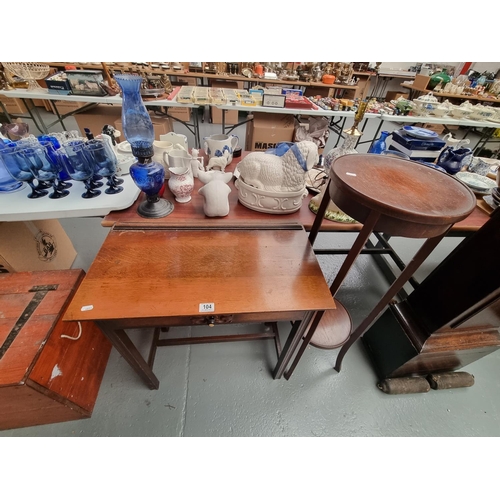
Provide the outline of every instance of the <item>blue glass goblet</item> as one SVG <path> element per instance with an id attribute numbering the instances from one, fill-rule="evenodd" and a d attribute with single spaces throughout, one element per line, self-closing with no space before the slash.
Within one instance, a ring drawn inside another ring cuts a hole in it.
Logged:
<path id="1" fill-rule="evenodd" d="M 116 154 L 113 146 L 113 142 L 110 136 L 104 133 L 103 133 L 95 139 L 101 141 L 104 145 L 108 154 L 116 159 Z M 124 183 L 123 179 L 118 178 L 115 171 L 115 174 L 113 174 L 108 182 L 109 186 L 111 182 L 116 186 L 120 185 Z"/>
<path id="2" fill-rule="evenodd" d="M 47 195 L 49 191 L 37 188 L 34 184 L 35 178 L 28 165 L 27 161 L 22 154 L 21 149 L 14 145 L 14 147 L 11 147 L 0 149 L 0 158 L 10 175 L 16 180 L 22 182 L 26 182 L 32 189 L 31 193 L 27 195 L 27 197 L 33 199 L 42 197 Z"/>
<path id="3" fill-rule="evenodd" d="M 52 185 L 53 191 L 48 197 L 52 199 L 58 199 L 69 195 L 69 191 L 61 188 L 58 184 L 58 174 L 61 168 L 62 168 L 59 162 L 51 162 L 47 154 L 44 146 L 40 145 L 39 146 L 24 148 L 22 151 L 22 155 L 24 155 L 30 163 L 30 168 L 35 178 L 41 181 L 50 182 Z"/>
<path id="4" fill-rule="evenodd" d="M 25 187 L 24 183 L 14 178 L 10 173 L 5 166 L 3 161 L 0 156 L 0 193 L 8 193 L 17 191 Z M 5 149 L 8 147 L 0 137 L 0 150 Z"/>
<path id="5" fill-rule="evenodd" d="M 100 195 L 101 191 L 94 188 L 91 181 L 94 174 L 94 165 L 91 157 L 86 150 L 86 146 L 85 143 L 78 141 L 69 141 L 64 143 L 62 148 L 63 150 L 58 153 L 61 157 L 61 161 L 66 171 L 71 178 L 76 181 L 80 181 L 84 182 L 87 191 L 82 194 L 82 198 L 89 199 Z"/>
<path id="6" fill-rule="evenodd" d="M 60 162 L 59 157 L 57 153 L 61 146 L 59 140 L 53 135 L 42 135 L 37 138 L 39 143 L 44 146 L 49 157 L 52 162 Z M 66 171 L 61 165 L 58 175 L 58 186 L 63 189 L 67 189 L 72 186 L 71 182 L 67 182 L 70 178 Z"/>
<path id="7" fill-rule="evenodd" d="M 91 156 L 94 163 L 94 172 L 108 179 L 108 188 L 104 189 L 106 194 L 116 194 L 123 191 L 123 187 L 117 185 L 113 182 L 112 177 L 116 172 L 117 162 L 116 156 L 109 154 L 103 142 L 95 140 L 91 140 L 86 143 L 87 150 Z"/>

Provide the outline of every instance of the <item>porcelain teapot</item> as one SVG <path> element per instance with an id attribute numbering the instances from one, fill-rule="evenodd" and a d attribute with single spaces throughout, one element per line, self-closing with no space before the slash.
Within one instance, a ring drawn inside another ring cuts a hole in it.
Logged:
<path id="1" fill-rule="evenodd" d="M 448 173 L 453 175 L 460 171 L 465 162 L 468 157 L 472 155 L 472 150 L 469 148 L 464 148 L 454 149 L 451 145 L 443 150 L 439 156 L 437 161 L 437 165 L 445 169 Z"/>
<path id="2" fill-rule="evenodd" d="M 226 150 L 229 154 L 227 157 L 226 166 L 232 162 L 233 158 L 233 153 L 239 142 L 238 136 L 232 135 L 231 136 L 224 134 L 217 134 L 204 138 L 204 147 L 205 151 L 209 158 L 218 157 L 223 157 Z"/>

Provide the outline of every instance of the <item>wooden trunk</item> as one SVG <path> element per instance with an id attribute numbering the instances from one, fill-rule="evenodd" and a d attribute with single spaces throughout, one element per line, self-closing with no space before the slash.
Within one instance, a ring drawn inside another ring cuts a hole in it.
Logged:
<path id="1" fill-rule="evenodd" d="M 79 337 L 79 323 L 63 323 L 61 317 L 85 274 L 83 270 L 64 270 L 60 271 L 26 272 L 0 275 L 0 430 L 87 418 L 91 416 L 112 346 L 93 322 L 82 323 L 82 331 L 79 340 L 72 340 L 61 336 Z"/>

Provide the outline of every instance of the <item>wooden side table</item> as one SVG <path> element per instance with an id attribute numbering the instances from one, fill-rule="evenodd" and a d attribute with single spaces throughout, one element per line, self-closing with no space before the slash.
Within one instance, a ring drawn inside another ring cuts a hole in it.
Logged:
<path id="1" fill-rule="evenodd" d="M 372 154 L 346 155 L 337 159 L 331 168 L 329 184 L 310 233 L 309 240 L 313 244 L 320 228 L 326 208 L 330 199 L 349 215 L 363 224 L 362 228 L 330 288 L 331 294 L 335 296 L 351 267 L 360 253 L 372 232 L 383 232 L 393 236 L 425 239 L 424 243 L 372 311 L 350 335 L 346 332 L 346 340 L 337 357 L 335 370 L 340 371 L 342 360 L 349 348 L 371 325 L 438 244 L 453 224 L 466 218 L 476 208 L 476 198 L 470 189 L 454 177 L 416 162 Z M 312 327 L 304 339 L 285 377 L 289 378 L 323 317 L 324 313 L 319 311 L 312 320 Z M 323 325 L 319 331 L 327 331 L 336 325 Z M 344 320 L 344 325 L 350 324 Z"/>
<path id="2" fill-rule="evenodd" d="M 95 321 L 120 353 L 151 389 L 159 388 L 159 381 L 153 372 L 154 355 L 157 346 L 184 343 L 216 342 L 270 338 L 275 339 L 278 355 L 275 372 L 280 372 L 289 360 L 288 352 L 282 353 L 275 328 L 273 333 L 200 337 L 185 339 L 167 339 L 164 343 L 159 337 L 161 327 L 188 325 L 211 325 L 235 323 L 295 321 L 287 343 L 297 336 L 307 335 L 311 317 L 318 312 L 333 309 L 335 305 L 305 230 L 299 225 L 278 226 L 255 230 L 241 229 L 186 229 L 168 230 L 144 226 L 137 228 L 116 226 L 111 230 L 71 303 L 63 319 L 67 321 Z M 144 359 L 127 335 L 124 329 L 150 327 L 156 329 L 148 362 Z"/>

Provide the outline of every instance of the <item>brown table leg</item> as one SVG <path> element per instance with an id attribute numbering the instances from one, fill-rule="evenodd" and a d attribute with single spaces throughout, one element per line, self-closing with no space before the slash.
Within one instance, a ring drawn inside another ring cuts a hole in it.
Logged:
<path id="1" fill-rule="evenodd" d="M 284 373 L 285 379 L 289 380 L 297 364 L 310 341 L 315 331 L 323 316 L 325 311 L 319 311 L 315 313 L 312 321 L 307 333 L 300 347 L 298 352 L 293 361 L 291 366 L 288 371 Z"/>
<path id="2" fill-rule="evenodd" d="M 339 289 L 347 274 L 359 254 L 364 247 L 374 227 L 380 216 L 378 212 L 372 211 L 368 217 L 343 263 L 330 288 L 333 298 Z M 277 366 L 275 373 L 274 378 L 280 378 L 292 356 L 302 336 L 296 335 L 291 341 L 292 332 L 291 332 Z M 309 329 L 290 368 L 285 375 L 285 379 L 289 379 L 303 354 L 313 335 L 323 315 L 323 312 L 316 314 L 313 320 L 313 323 Z M 326 210 L 327 202 L 322 211 L 323 201 L 322 201 L 315 223 L 319 215 Z M 323 200 L 329 201 L 330 198 L 326 190 Z M 316 235 L 314 234 L 313 240 L 309 239 L 312 245 Z M 278 364 L 281 368 L 278 372 Z M 315 230 L 313 226 L 311 233 Z M 283 367 L 280 363 L 284 363 Z M 276 375 L 276 370 L 279 375 Z"/>
<path id="3" fill-rule="evenodd" d="M 355 330 L 351 335 L 346 343 L 342 347 L 338 355 L 334 369 L 338 372 L 340 372 L 342 360 L 352 344 L 363 334 L 378 317 L 389 303 L 396 295 L 408 280 L 415 272 L 443 238 L 444 234 L 427 239 L 410 262 L 405 268 L 400 275 L 394 282 L 386 293 L 370 313 Z"/>
<path id="4" fill-rule="evenodd" d="M 280 379 L 284 371 L 294 352 L 300 340 L 307 331 L 307 328 L 311 321 L 316 311 L 310 311 L 305 313 L 304 317 L 302 320 L 294 322 L 291 329 L 273 372 L 273 379 Z"/>
<path id="5" fill-rule="evenodd" d="M 310 231 L 309 234 L 309 241 L 312 246 L 314 243 L 320 228 L 327 208 L 330 201 L 329 188 L 331 180 L 329 178 L 325 189 L 324 194 L 317 213 Z"/>
<path id="6" fill-rule="evenodd" d="M 333 297 L 334 297 L 344 280 L 348 272 L 365 245 L 381 214 L 372 210 L 345 259 L 330 288 L 330 291 Z"/>
<path id="7" fill-rule="evenodd" d="M 115 330 L 109 327 L 105 321 L 98 321 L 97 324 L 112 344 L 141 378 L 146 382 L 150 389 L 159 389 L 159 381 L 148 364 L 127 335 L 124 330 Z"/>

